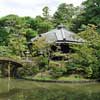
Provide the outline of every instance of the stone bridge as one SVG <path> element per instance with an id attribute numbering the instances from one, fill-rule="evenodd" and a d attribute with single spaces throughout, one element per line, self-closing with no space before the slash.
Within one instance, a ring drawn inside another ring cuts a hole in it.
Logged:
<path id="1" fill-rule="evenodd" d="M 10 66 L 10 75 L 14 77 L 16 76 L 17 69 L 22 67 L 27 63 L 32 63 L 32 61 L 26 60 L 14 59 L 6 57 L 0 57 L 0 66 L 1 72 L 3 75 L 4 76 L 8 76 L 8 66 Z"/>
<path id="2" fill-rule="evenodd" d="M 5 57 L 0 57 L 0 64 L 3 63 L 10 63 L 19 67 L 22 67 L 23 65 L 21 60 L 14 59 Z"/>

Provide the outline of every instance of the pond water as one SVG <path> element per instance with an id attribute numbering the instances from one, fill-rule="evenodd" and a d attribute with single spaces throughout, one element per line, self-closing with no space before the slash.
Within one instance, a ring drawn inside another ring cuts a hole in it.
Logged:
<path id="1" fill-rule="evenodd" d="M 100 100 L 100 84 L 98 83 L 83 83 L 79 84 L 75 83 L 76 84 L 58 83 L 45 83 L 29 81 L 19 80 L 12 79 L 10 82 L 10 89 L 8 92 L 8 80 L 6 79 L 1 79 L 0 77 L 0 100 Z"/>

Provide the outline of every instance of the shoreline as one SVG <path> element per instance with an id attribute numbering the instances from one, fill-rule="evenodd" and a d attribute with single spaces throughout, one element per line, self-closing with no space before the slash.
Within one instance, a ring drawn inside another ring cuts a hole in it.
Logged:
<path id="1" fill-rule="evenodd" d="M 71 80 L 45 80 L 33 79 L 24 78 L 21 78 L 17 80 L 24 80 L 37 82 L 50 83 L 100 83 L 99 80 L 77 80 L 79 81 Z"/>

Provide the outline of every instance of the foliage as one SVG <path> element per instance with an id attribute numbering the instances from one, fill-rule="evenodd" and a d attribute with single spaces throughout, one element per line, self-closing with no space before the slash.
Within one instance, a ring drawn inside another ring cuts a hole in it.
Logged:
<path id="1" fill-rule="evenodd" d="M 53 24 L 52 24 L 51 20 L 47 20 L 46 18 L 39 16 L 35 16 L 37 17 L 33 19 L 29 17 L 25 17 L 26 22 L 31 29 L 35 31 L 39 34 L 46 32 L 53 28 Z"/>
<path id="2" fill-rule="evenodd" d="M 41 38 L 43 37 L 39 38 L 36 40 L 35 41 L 34 43 L 33 41 L 33 48 L 40 51 L 44 50 L 49 46 L 48 42 L 47 44 L 45 38 Z M 41 42 L 41 46 L 40 44 Z"/>
<path id="3" fill-rule="evenodd" d="M 72 25 L 72 22 L 73 18 L 75 15 L 76 9 L 75 11 L 76 8 L 71 4 L 61 3 L 63 4 L 60 4 L 57 10 L 54 14 L 53 19 L 54 24 L 57 26 L 57 25 L 62 23 L 63 24 L 68 28 L 70 29 Z"/>
<path id="4" fill-rule="evenodd" d="M 8 15 L 4 17 L 0 18 L 0 56 L 14 58 L 23 60 L 23 58 L 27 57 L 31 58 L 29 60 L 32 58 L 33 65 L 29 64 L 30 65 L 25 64 L 26 68 L 24 70 L 24 67 L 18 70 L 19 77 L 20 76 L 30 75 L 34 75 L 40 72 L 51 71 L 51 74 L 55 77 L 63 76 L 65 74 L 71 74 L 75 73 L 76 74 L 80 74 L 87 78 L 99 78 L 100 76 L 100 37 L 99 33 L 100 29 L 100 17 L 99 19 L 100 13 L 100 0 L 87 0 L 83 2 L 81 7 L 75 7 L 71 4 L 69 4 L 63 3 L 58 6 L 57 10 L 52 17 L 51 15 L 50 17 L 49 10 L 50 12 L 49 7 L 45 6 L 42 10 L 43 12 L 43 16 L 36 16 L 35 18 L 27 17 L 20 17 L 16 15 Z M 54 44 L 50 44 L 46 43 L 46 39 L 44 38 L 40 38 L 42 33 L 44 33 L 52 29 L 56 26 L 61 23 L 65 25 L 67 28 L 77 33 L 79 32 L 79 36 L 83 38 L 85 41 L 85 43 L 79 45 L 71 44 L 70 47 L 74 53 L 70 54 L 55 53 L 52 49 L 51 51 L 51 45 L 56 45 Z M 65 59 L 67 58 L 68 62 L 64 63 L 64 61 L 58 62 L 52 62 L 51 60 L 52 56 L 61 56 Z M 31 43 L 31 39 L 38 35 L 39 36 L 40 36 L 34 43 Z M 26 54 L 26 51 L 30 53 Z"/>
<path id="5" fill-rule="evenodd" d="M 93 24 L 98 27 L 97 28 L 96 30 L 99 32 L 100 32 L 100 17 L 99 19 L 100 13 L 100 0 L 87 0 L 83 2 L 82 5 L 80 13 L 76 18 L 74 21 L 74 25 L 73 30 L 76 32 L 80 32 L 78 31 L 84 30 L 83 26 L 87 26 L 89 24 Z"/>
<path id="6" fill-rule="evenodd" d="M 72 47 L 76 52 L 76 53 L 72 55 L 73 61 L 70 63 L 69 64 L 71 67 L 73 62 L 73 68 L 75 65 L 76 69 L 78 67 L 84 69 L 85 78 L 86 77 L 95 78 L 99 77 L 99 74 L 100 66 L 98 62 L 100 62 L 99 59 L 100 61 L 99 56 L 99 54 L 96 54 L 99 52 L 100 46 L 100 39 L 99 41 L 100 36 L 95 30 L 95 28 L 93 24 L 92 26 L 88 26 L 86 30 L 78 34 L 83 38 L 84 38 L 86 42 L 84 44 L 76 46 L 77 45 L 73 45 Z M 95 75 L 95 73 L 98 73 L 98 75 Z"/>
<path id="7" fill-rule="evenodd" d="M 59 80 L 63 80 L 66 81 L 64 80 L 68 81 L 70 80 L 71 81 L 88 81 L 88 79 L 82 78 L 84 77 L 78 74 L 74 74 L 67 76 L 63 76 L 57 79 Z"/>
<path id="8" fill-rule="evenodd" d="M 54 78 L 55 78 L 59 77 L 63 75 L 63 73 L 67 72 L 67 70 L 65 66 L 64 62 L 55 62 L 51 61 L 50 63 L 50 67 L 49 65 L 50 69 L 49 67 L 51 74 Z"/>
<path id="9" fill-rule="evenodd" d="M 5 46 L 0 46 L 0 56 L 3 56 L 1 57 L 6 56 L 7 56 L 11 55 L 12 51 L 13 50 L 11 50 Z M 7 51 L 7 52 L 6 53 L 6 51 Z"/>
<path id="10" fill-rule="evenodd" d="M 43 13 L 43 17 L 47 20 L 49 20 L 50 17 L 49 12 L 49 7 L 46 6 L 42 9 Z"/>

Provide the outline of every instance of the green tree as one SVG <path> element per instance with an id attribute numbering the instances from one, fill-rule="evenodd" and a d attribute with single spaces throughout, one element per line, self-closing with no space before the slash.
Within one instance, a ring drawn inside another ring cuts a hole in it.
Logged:
<path id="1" fill-rule="evenodd" d="M 61 3 L 63 4 L 60 4 L 57 10 L 54 14 L 53 18 L 55 25 L 61 24 L 61 23 L 65 25 L 66 25 L 67 28 L 70 28 L 72 25 L 72 21 L 75 14 L 75 10 L 76 8 L 71 4 Z"/>
<path id="2" fill-rule="evenodd" d="M 75 51 L 76 53 L 72 55 L 72 59 L 73 59 L 71 63 L 69 63 L 69 67 L 70 66 L 77 68 L 78 67 L 83 69 L 84 71 L 84 72 L 85 77 L 94 78 L 99 78 L 100 74 L 100 66 L 99 62 L 100 62 L 99 56 L 100 50 L 100 36 L 96 31 L 96 27 L 94 25 L 90 25 L 85 29 L 87 30 L 83 31 L 80 33 L 78 34 L 84 39 L 85 39 L 86 42 L 80 45 L 75 46 L 77 45 L 75 45 L 72 47 Z"/>
<path id="3" fill-rule="evenodd" d="M 42 66 L 42 70 L 43 68 L 48 69 L 49 65 L 49 62 L 50 58 L 49 60 L 50 56 L 50 48 L 51 44 L 48 44 L 45 40 L 45 38 L 41 38 L 43 37 L 37 39 L 37 40 L 33 42 L 33 52 L 34 50 L 33 54 L 35 57 L 38 56 L 39 62 L 40 63 L 38 63 L 41 68 Z M 41 42 L 41 46 L 40 44 Z"/>
<path id="4" fill-rule="evenodd" d="M 84 30 L 83 26 L 87 26 L 89 24 L 95 24 L 93 25 L 97 26 L 97 31 L 100 32 L 100 0 L 87 0 L 82 3 L 82 8 L 80 13 L 74 21 L 75 26 L 74 24 L 73 30 L 76 32 L 82 31 L 83 28 Z"/>
<path id="5" fill-rule="evenodd" d="M 1 27 L 0 31 L 1 35 L 0 34 L 1 41 L 1 45 L 5 44 L 4 45 L 8 48 L 14 52 L 11 52 L 17 56 L 21 56 L 20 57 L 24 54 L 23 53 L 26 49 L 27 48 L 28 48 L 26 43 L 27 41 L 28 40 L 26 35 L 30 33 L 26 30 L 29 30 L 29 28 L 27 24 L 26 23 L 24 18 L 21 18 L 16 15 L 10 15 L 6 16 L 0 19 L 0 23 Z"/>
<path id="6" fill-rule="evenodd" d="M 9 38 L 8 40 L 9 34 L 6 30 L 6 28 L 1 27 L 0 30 L 0 45 L 4 46 L 7 45 L 8 45 L 8 42 Z"/>
<path id="7" fill-rule="evenodd" d="M 14 53 L 19 56 L 21 57 L 25 56 L 24 54 L 24 50 L 25 52 L 27 48 L 26 42 L 26 38 L 21 36 L 22 35 L 14 35 L 16 36 L 13 35 L 8 36 L 10 37 L 9 44 L 9 46 L 8 46 L 13 52 Z"/>
<path id="8" fill-rule="evenodd" d="M 62 62 L 51 61 L 50 64 L 50 69 L 49 67 L 50 71 L 50 72 L 53 77 L 53 78 L 57 78 L 63 76 L 63 74 L 67 72 L 67 68 L 65 66 L 65 62 L 62 61 Z"/>
<path id="9" fill-rule="evenodd" d="M 73 20 L 72 22 L 73 24 L 71 28 L 71 30 L 75 32 L 76 33 L 78 33 L 86 29 L 86 22 L 87 24 L 85 17 L 84 19 L 84 14 L 85 12 L 83 8 L 84 7 L 78 7 L 75 15 L 76 15 Z"/>
<path id="10" fill-rule="evenodd" d="M 49 12 L 49 7 L 46 6 L 42 9 L 43 13 L 43 17 L 47 20 L 49 20 L 50 17 Z"/>

